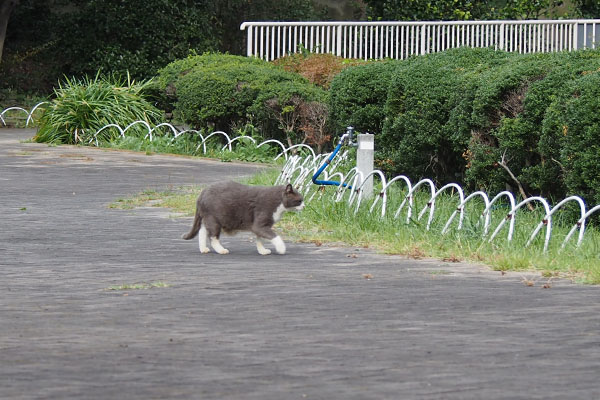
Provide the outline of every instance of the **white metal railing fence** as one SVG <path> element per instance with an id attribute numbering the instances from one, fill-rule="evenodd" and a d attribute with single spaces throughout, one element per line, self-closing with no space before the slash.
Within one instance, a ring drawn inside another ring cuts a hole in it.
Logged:
<path id="1" fill-rule="evenodd" d="M 247 55 L 257 57 L 270 61 L 292 53 L 299 52 L 303 48 L 314 53 L 329 53 L 346 58 L 369 59 L 381 59 L 385 58 L 404 59 L 410 56 L 437 52 L 456 47 L 487 47 L 511 52 L 528 53 L 566 51 L 588 48 L 596 48 L 600 37 L 600 20 L 533 20 L 511 21 L 428 21 L 414 22 L 398 21 L 356 22 L 348 21 L 326 22 L 244 22 L 239 29 L 247 31 Z"/>

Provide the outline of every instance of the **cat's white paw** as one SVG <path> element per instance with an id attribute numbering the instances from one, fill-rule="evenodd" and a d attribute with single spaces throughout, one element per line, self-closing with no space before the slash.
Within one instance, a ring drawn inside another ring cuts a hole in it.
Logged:
<path id="1" fill-rule="evenodd" d="M 217 250 L 218 254 L 224 255 L 229 254 L 229 250 L 224 248 L 220 248 L 222 249 Z"/>
<path id="2" fill-rule="evenodd" d="M 271 241 L 275 247 L 277 253 L 281 254 L 285 254 L 286 252 L 286 248 L 285 244 L 280 236 L 276 236 L 276 237 L 271 240 Z"/>
<path id="3" fill-rule="evenodd" d="M 271 250 L 264 248 L 260 249 L 258 249 L 259 254 L 262 255 L 270 255 L 272 253 Z"/>
<path id="4" fill-rule="evenodd" d="M 265 248 L 262 241 L 260 237 L 257 236 L 256 239 L 256 244 L 257 250 L 260 255 L 267 255 L 271 254 L 271 250 Z"/>
<path id="5" fill-rule="evenodd" d="M 207 247 L 203 248 L 200 248 L 200 252 L 203 254 L 209 253 L 210 251 L 211 250 Z"/>

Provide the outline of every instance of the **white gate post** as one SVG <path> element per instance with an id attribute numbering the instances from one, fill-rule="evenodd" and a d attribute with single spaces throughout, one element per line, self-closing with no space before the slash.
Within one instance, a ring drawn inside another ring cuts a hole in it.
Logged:
<path id="1" fill-rule="evenodd" d="M 363 175 L 365 177 L 371 173 L 374 169 L 374 135 L 366 133 L 357 135 L 358 140 L 357 159 L 357 168 Z M 373 178 L 371 175 L 367 180 L 362 187 L 363 196 L 366 199 L 372 198 L 373 194 Z"/>

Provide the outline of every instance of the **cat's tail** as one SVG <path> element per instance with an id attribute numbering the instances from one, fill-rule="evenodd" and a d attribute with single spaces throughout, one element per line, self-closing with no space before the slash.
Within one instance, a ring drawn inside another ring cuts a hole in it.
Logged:
<path id="1" fill-rule="evenodd" d="M 182 239 L 187 240 L 194 239 L 192 238 L 196 237 L 199 231 L 201 226 L 202 218 L 200 214 L 200 208 L 199 201 L 196 208 L 196 211 L 195 216 L 191 230 L 187 233 L 182 235 Z"/>

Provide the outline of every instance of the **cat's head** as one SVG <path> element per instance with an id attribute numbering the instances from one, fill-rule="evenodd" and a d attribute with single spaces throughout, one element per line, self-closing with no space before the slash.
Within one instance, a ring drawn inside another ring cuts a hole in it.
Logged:
<path id="1" fill-rule="evenodd" d="M 305 205 L 303 200 L 303 196 L 289 183 L 285 188 L 283 195 L 283 199 L 282 203 L 285 208 L 289 211 L 299 211 L 303 209 Z"/>

